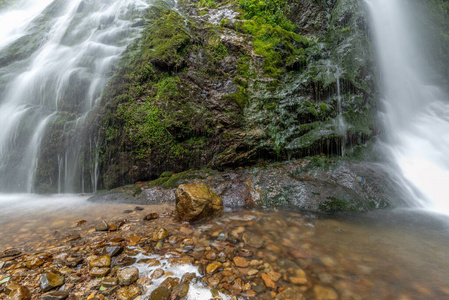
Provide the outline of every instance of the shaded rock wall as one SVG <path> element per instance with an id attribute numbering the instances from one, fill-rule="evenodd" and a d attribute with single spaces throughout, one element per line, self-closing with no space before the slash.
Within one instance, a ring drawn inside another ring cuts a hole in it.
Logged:
<path id="1" fill-rule="evenodd" d="M 180 1 L 176 10 L 165 2 L 160 2 L 150 9 L 144 21 L 146 26 L 141 39 L 136 40 L 127 50 L 115 76 L 104 93 L 101 109 L 92 123 L 98 124 L 103 141 L 100 158 L 100 186 L 110 188 L 141 180 L 157 178 L 162 172 L 168 170 L 176 172 L 207 167 L 222 169 L 321 154 L 336 155 L 368 140 L 377 130 L 372 118 L 373 98 L 375 89 L 365 9 L 359 0 L 329 1 L 266 1 L 261 8 L 258 1 Z"/>
<path id="2" fill-rule="evenodd" d="M 175 203 L 175 190 L 179 185 L 188 183 L 205 184 L 211 188 L 223 201 L 225 207 L 270 207 L 274 206 L 291 207 L 313 211 L 331 212 L 348 211 L 366 211 L 374 209 L 391 208 L 401 203 L 401 197 L 396 191 L 394 183 L 389 180 L 387 172 L 378 165 L 371 163 L 329 161 L 326 157 L 317 157 L 310 160 L 303 160 L 280 163 L 228 172 L 219 172 L 211 170 L 188 171 L 166 177 L 162 177 L 151 182 L 140 182 L 135 185 L 119 188 L 107 193 L 95 195 L 89 199 L 95 202 L 118 202 L 148 204 Z"/>

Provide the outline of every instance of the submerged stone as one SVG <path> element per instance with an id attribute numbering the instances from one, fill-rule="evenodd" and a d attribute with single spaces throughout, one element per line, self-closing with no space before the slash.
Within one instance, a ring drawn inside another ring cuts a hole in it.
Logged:
<path id="1" fill-rule="evenodd" d="M 52 291 L 54 292 L 50 292 L 42 296 L 40 300 L 62 300 L 68 298 L 69 294 L 69 292 L 65 291 Z"/>
<path id="2" fill-rule="evenodd" d="M 165 287 L 158 287 L 150 294 L 149 298 L 146 299 L 151 300 L 165 300 L 169 299 L 171 294 L 170 290 Z"/>
<path id="3" fill-rule="evenodd" d="M 56 273 L 51 272 L 43 274 L 40 280 L 40 285 L 43 291 L 45 292 L 57 287 L 58 287 L 64 284 L 64 277 L 61 275 Z"/>
<path id="4" fill-rule="evenodd" d="M 109 225 L 108 224 L 105 220 L 102 220 L 96 225 L 95 230 L 98 231 L 107 231 L 109 229 Z"/>
<path id="5" fill-rule="evenodd" d="M 129 285 L 135 282 L 139 277 L 139 270 L 135 267 L 127 267 L 129 268 L 124 268 L 119 270 L 117 273 L 118 280 L 121 286 L 122 285 Z"/>
<path id="6" fill-rule="evenodd" d="M 11 292 L 8 299 L 11 300 L 27 300 L 31 299 L 31 294 L 28 288 L 24 286 L 20 286 L 20 287 L 16 289 Z"/>
<path id="7" fill-rule="evenodd" d="M 155 241 L 159 241 L 163 240 L 169 236 L 169 235 L 168 231 L 164 228 L 161 228 L 157 230 L 153 233 L 153 238 Z"/>

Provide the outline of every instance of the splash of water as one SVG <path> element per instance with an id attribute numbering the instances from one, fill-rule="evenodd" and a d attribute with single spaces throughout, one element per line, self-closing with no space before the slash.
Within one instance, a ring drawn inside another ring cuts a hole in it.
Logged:
<path id="1" fill-rule="evenodd" d="M 375 34 L 380 65 L 384 96 L 382 100 L 384 111 L 381 116 L 384 125 L 385 135 L 384 148 L 399 175 L 403 177 L 404 187 L 413 206 L 436 211 L 445 214 L 449 214 L 449 108 L 448 98 L 440 87 L 430 83 L 424 67 L 426 63 L 417 43 L 413 40 L 411 22 L 406 17 L 411 15 L 406 1 L 400 0 L 365 0 L 370 10 Z"/>
<path id="2" fill-rule="evenodd" d="M 122 52 L 136 35 L 140 28 L 134 24 L 140 19 L 151 0 L 119 0 L 115 1 L 95 0 L 35 0 L 18 2 L 16 6 L 0 14 L 0 191 L 34 192 L 38 164 L 46 164 L 39 176 L 45 177 L 50 186 L 48 192 L 67 192 L 80 191 L 85 188 L 89 191 L 95 190 L 98 173 L 97 160 L 97 140 L 84 140 L 78 136 L 88 113 L 100 99 L 102 91 L 112 74 L 113 68 L 119 59 Z M 88 153 L 90 157 L 83 157 L 81 150 L 82 144 L 94 145 Z M 47 143 L 47 150 L 51 149 L 52 153 L 41 153 L 42 143 Z M 89 161 L 91 166 L 82 167 L 82 160 Z M 40 159 L 40 154 L 47 155 L 46 160 Z"/>

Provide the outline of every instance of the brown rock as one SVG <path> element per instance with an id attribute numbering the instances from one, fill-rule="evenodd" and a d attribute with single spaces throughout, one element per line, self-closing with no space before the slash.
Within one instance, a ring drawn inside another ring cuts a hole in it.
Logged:
<path id="1" fill-rule="evenodd" d="M 236 256 L 233 260 L 236 266 L 239 267 L 244 268 L 248 267 L 249 263 L 245 260 L 247 259 L 241 258 L 243 257 Z"/>
<path id="2" fill-rule="evenodd" d="M 138 245 L 139 241 L 140 243 L 141 237 L 139 236 L 133 236 L 131 237 L 130 237 L 128 241 L 129 245 L 130 246 L 134 246 Z"/>
<path id="3" fill-rule="evenodd" d="M 338 295 L 335 290 L 331 289 L 333 288 L 324 287 L 319 285 L 315 285 L 317 286 L 314 286 L 313 290 L 315 297 L 315 299 L 320 300 L 335 300 L 339 299 Z"/>
<path id="4" fill-rule="evenodd" d="M 186 283 L 181 283 L 174 287 L 173 291 L 172 291 L 170 299 L 184 299 L 187 295 L 189 291 L 190 285 L 188 282 Z"/>
<path id="5" fill-rule="evenodd" d="M 216 272 L 222 267 L 222 263 L 218 262 L 213 262 L 209 264 L 208 264 L 206 268 L 206 271 L 208 274 L 212 274 Z"/>
<path id="6" fill-rule="evenodd" d="M 150 259 L 146 262 L 148 267 L 157 266 L 161 265 L 160 261 L 156 259 Z"/>
<path id="7" fill-rule="evenodd" d="M 98 231 L 107 231 L 109 229 L 109 225 L 108 224 L 105 220 L 102 220 L 96 225 L 95 230 Z"/>
<path id="8" fill-rule="evenodd" d="M 58 287 L 64 284 L 64 277 L 59 274 L 51 272 L 49 272 L 41 276 L 40 281 L 40 285 L 43 291 L 45 292 L 57 287 Z"/>
<path id="9" fill-rule="evenodd" d="M 170 298 L 171 292 L 167 288 L 163 287 L 158 287 L 150 294 L 149 298 L 146 299 L 151 300 L 167 300 Z"/>
<path id="10" fill-rule="evenodd" d="M 192 264 L 194 261 L 194 259 L 190 257 L 183 257 L 179 258 L 170 258 L 166 261 L 172 266 L 177 266 L 187 264 Z"/>
<path id="11" fill-rule="evenodd" d="M 266 274 L 270 277 L 270 279 L 275 282 L 276 282 L 280 279 L 282 275 L 280 273 L 274 272 L 272 269 L 271 271 Z"/>
<path id="12" fill-rule="evenodd" d="M 117 299 L 122 300 L 131 300 L 141 294 L 141 292 L 140 288 L 135 285 L 130 285 L 132 286 L 126 286 L 118 290 L 117 295 Z"/>
<path id="13" fill-rule="evenodd" d="M 173 277 L 168 277 L 161 283 L 159 287 L 164 287 L 171 291 L 172 291 L 175 286 L 179 283 L 179 278 Z"/>
<path id="14" fill-rule="evenodd" d="M 261 276 L 262 279 L 267 287 L 271 289 L 276 289 L 276 285 L 266 273 L 262 273 Z"/>
<path id="15" fill-rule="evenodd" d="M 38 256 L 35 256 L 30 259 L 30 260 L 26 262 L 26 265 L 28 269 L 33 269 L 37 268 L 43 264 L 44 264 L 45 260 L 42 258 Z"/>
<path id="16" fill-rule="evenodd" d="M 109 273 L 110 269 L 108 268 L 103 268 L 93 267 L 90 271 L 89 273 L 94 277 L 104 277 Z"/>
<path id="17" fill-rule="evenodd" d="M 152 274 L 151 275 L 151 279 L 158 279 L 162 277 L 164 275 L 165 271 L 163 269 L 157 268 L 159 269 L 154 270 Z"/>
<path id="18" fill-rule="evenodd" d="M 20 285 L 16 283 L 12 282 L 9 282 L 4 289 L 4 291 L 8 294 L 12 293 L 12 292 L 20 287 Z"/>
<path id="19" fill-rule="evenodd" d="M 179 186 L 175 193 L 176 199 L 176 214 L 177 218 L 183 221 L 191 222 L 208 219 L 212 217 L 221 215 L 223 211 L 223 202 L 221 198 L 213 192 L 204 184 L 185 184 Z"/>
<path id="20" fill-rule="evenodd" d="M 16 289 L 11 292 L 8 299 L 11 300 L 30 300 L 31 298 L 31 294 L 28 288 L 24 286 L 20 286 L 20 287 Z"/>
<path id="21" fill-rule="evenodd" d="M 116 286 L 118 281 L 117 278 L 113 277 L 109 277 L 111 278 L 106 278 L 102 281 L 102 285 L 105 287 L 112 287 Z"/>
<path id="22" fill-rule="evenodd" d="M 245 257 L 250 257 L 254 255 L 254 252 L 248 249 L 244 248 L 240 248 L 237 253 L 238 256 Z"/>
<path id="23" fill-rule="evenodd" d="M 161 228 L 157 230 L 153 233 L 153 240 L 158 241 L 159 241 L 163 240 L 169 236 L 169 235 L 168 231 L 165 228 Z"/>
<path id="24" fill-rule="evenodd" d="M 89 266 L 91 268 L 95 268 L 93 267 L 100 268 L 106 268 L 110 266 L 111 264 L 111 260 L 109 256 L 110 255 L 105 255 L 98 258 L 96 258 L 90 261 Z"/>
<path id="25" fill-rule="evenodd" d="M 159 215 L 157 213 L 153 212 L 154 213 L 151 213 L 145 216 L 144 219 L 146 221 L 154 220 L 155 219 L 159 218 Z"/>
<path id="26" fill-rule="evenodd" d="M 8 249 L 2 252 L 0 252 L 0 258 L 8 257 L 12 257 L 20 255 L 22 252 L 18 249 Z"/>
<path id="27" fill-rule="evenodd" d="M 262 247 L 264 243 L 263 239 L 260 238 L 256 236 L 249 235 L 245 233 L 242 236 L 243 241 L 248 245 L 255 248 L 260 248 Z"/>
<path id="28" fill-rule="evenodd" d="M 120 269 L 117 273 L 117 277 L 120 284 L 126 286 L 131 284 L 135 282 L 139 277 L 139 270 L 135 267 L 128 267 L 126 268 Z"/>
<path id="29" fill-rule="evenodd" d="M 69 296 L 69 292 L 65 291 L 54 291 L 43 295 L 39 300 L 61 300 L 65 299 Z"/>
<path id="30" fill-rule="evenodd" d="M 287 289 L 278 294 L 275 299 L 278 300 L 303 300 L 307 299 L 303 296 L 303 292 L 300 290 L 291 288 L 287 288 Z"/>

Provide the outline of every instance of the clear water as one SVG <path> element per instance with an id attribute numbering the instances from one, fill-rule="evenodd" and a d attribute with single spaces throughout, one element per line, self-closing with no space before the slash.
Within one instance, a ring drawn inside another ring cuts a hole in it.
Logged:
<path id="1" fill-rule="evenodd" d="M 284 276 L 279 283 L 287 287 L 293 285 L 286 279 L 299 268 L 306 273 L 310 287 L 318 285 L 333 289 L 339 295 L 339 299 L 449 299 L 449 289 L 446 282 L 449 277 L 449 234 L 448 217 L 425 212 L 402 210 L 328 216 L 281 210 L 240 210 L 227 210 L 223 216 L 212 221 L 194 225 L 192 229 L 200 240 L 209 240 L 212 248 L 218 233 L 231 237 L 234 231 L 242 232 L 263 243 L 262 247 L 253 249 L 259 258 Z M 9 210 L 0 212 L 0 224 L 2 231 L 0 238 L 0 251 L 8 247 L 17 247 L 35 251 L 62 244 L 66 235 L 75 232 L 83 236 L 94 235 L 95 224 L 102 218 L 112 222 L 128 218 L 127 229 L 123 228 L 117 233 L 127 236 L 148 231 L 156 225 L 141 220 L 148 212 L 157 211 L 160 215 L 173 209 L 171 205 L 157 206 L 142 206 L 145 210 L 125 213 L 127 209 L 134 210 L 135 204 L 100 204 L 88 203 L 85 196 L 67 195 L 32 196 L 28 195 L 0 195 L 0 206 Z M 166 217 L 159 220 L 171 233 L 183 226 Z M 139 267 L 143 277 L 152 270 Z M 81 227 L 77 227 L 76 223 L 81 220 L 88 221 Z M 186 266 L 184 271 L 197 272 L 190 266 Z M 208 295 L 207 291 L 199 289 L 200 295 Z M 182 277 L 183 268 L 174 272 Z M 210 299 L 205 296 L 196 299 Z M 315 299 L 312 294 L 308 299 Z"/>
<path id="2" fill-rule="evenodd" d="M 371 12 L 372 20 L 381 70 L 381 76 L 383 87 L 383 97 L 382 101 L 384 109 L 381 118 L 383 122 L 386 139 L 383 147 L 392 166 L 392 173 L 397 176 L 412 205 L 449 215 L 449 104 L 448 97 L 441 88 L 429 81 L 430 76 L 426 71 L 425 54 L 419 48 L 419 44 L 426 42 L 414 40 L 413 20 L 407 19 L 412 15 L 409 1 L 399 0 L 365 0 Z"/>

